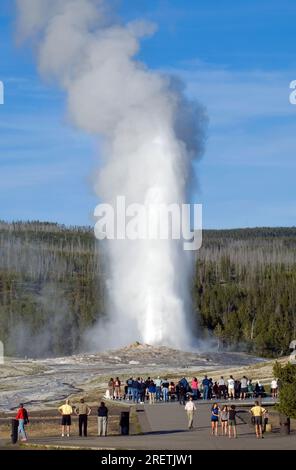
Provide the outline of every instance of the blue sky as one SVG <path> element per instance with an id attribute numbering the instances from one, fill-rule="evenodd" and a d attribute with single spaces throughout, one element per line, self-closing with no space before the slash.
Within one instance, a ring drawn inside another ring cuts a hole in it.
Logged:
<path id="1" fill-rule="evenodd" d="M 208 136 L 205 154 L 196 169 L 199 183 L 193 199 L 203 204 L 204 226 L 208 228 L 296 225 L 296 107 L 289 103 L 289 83 L 296 78 L 296 3 L 292 0 L 252 0 L 246 1 L 220 0 L 123 0 L 115 2 L 120 16 L 125 22 L 139 17 L 158 23 L 158 30 L 154 37 L 144 40 L 139 58 L 152 68 L 170 71 L 184 79 L 187 94 L 205 104 L 209 118 Z M 64 96 L 60 91 L 40 80 L 32 52 L 26 46 L 16 47 L 14 28 L 14 15 L 11 0 L 1 0 L 0 13 L 0 77 L 5 87 L 5 104 L 0 106 L 0 220 L 48 220 L 68 224 L 92 224 L 92 212 L 98 201 L 92 189 L 92 175 L 99 164 L 97 144 L 92 138 L 72 128 L 67 121 Z"/>

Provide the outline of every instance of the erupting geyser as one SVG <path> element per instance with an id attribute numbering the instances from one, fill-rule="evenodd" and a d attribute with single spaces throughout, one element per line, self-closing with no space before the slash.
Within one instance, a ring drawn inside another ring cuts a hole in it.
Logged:
<path id="1" fill-rule="evenodd" d="M 134 58 L 139 49 L 139 39 L 154 33 L 155 25 L 142 21 L 134 21 L 124 25 L 113 21 L 102 0 L 18 0 L 19 34 L 24 38 L 32 36 L 36 39 L 39 67 L 43 76 L 54 78 L 67 93 L 69 113 L 74 124 L 88 132 L 99 135 L 103 142 L 102 146 L 103 164 L 96 181 L 96 191 L 102 201 L 114 204 L 118 195 L 124 195 L 127 203 L 150 204 L 184 203 L 188 200 L 193 179 L 193 161 L 202 152 L 204 116 L 202 108 L 185 98 L 180 81 L 168 76 L 147 68 Z M 105 252 L 108 298 L 108 319 L 98 325 L 88 338 L 95 342 L 97 348 L 119 346 L 137 340 L 152 344 L 161 344 L 183 347 L 190 343 L 190 297 L 192 266 L 192 253 L 183 251 L 182 244 L 175 240 L 112 240 L 101 243 Z"/>

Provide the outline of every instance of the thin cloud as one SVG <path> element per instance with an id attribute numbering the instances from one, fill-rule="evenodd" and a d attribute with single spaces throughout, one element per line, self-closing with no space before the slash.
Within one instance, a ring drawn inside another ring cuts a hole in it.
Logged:
<path id="1" fill-rule="evenodd" d="M 291 117 L 296 117 L 296 110 L 289 104 L 289 96 L 290 92 L 289 85 L 295 74 L 291 71 L 274 71 L 248 70 L 240 71 L 214 67 L 197 61 L 197 63 L 187 64 L 186 68 L 175 69 L 175 73 L 183 78 L 187 86 L 187 91 L 190 96 L 198 97 L 207 107 L 212 127 L 238 127 L 252 120 L 260 118 Z"/>

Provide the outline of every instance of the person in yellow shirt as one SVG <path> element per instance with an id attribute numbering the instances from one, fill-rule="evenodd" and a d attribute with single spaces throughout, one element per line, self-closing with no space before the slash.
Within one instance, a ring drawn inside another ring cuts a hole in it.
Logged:
<path id="1" fill-rule="evenodd" d="M 62 427 L 62 437 L 66 436 L 65 435 L 65 431 L 67 431 L 67 437 L 71 437 L 70 436 L 71 416 L 73 412 L 73 409 L 68 399 L 67 398 L 64 405 L 61 405 L 58 409 L 59 413 L 62 415 L 62 419 L 61 423 Z"/>
<path id="2" fill-rule="evenodd" d="M 254 419 L 255 429 L 257 439 L 258 438 L 263 438 L 262 429 L 262 419 L 263 415 L 268 411 L 260 405 L 258 401 L 255 401 L 255 406 L 252 407 L 250 411 Z"/>

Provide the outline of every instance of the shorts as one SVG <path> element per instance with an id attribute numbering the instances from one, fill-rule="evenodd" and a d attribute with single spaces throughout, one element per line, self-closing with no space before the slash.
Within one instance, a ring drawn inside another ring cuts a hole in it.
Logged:
<path id="1" fill-rule="evenodd" d="M 241 393 L 247 393 L 248 392 L 248 388 L 241 388 Z"/>
<path id="2" fill-rule="evenodd" d="M 219 418 L 218 420 L 218 417 L 211 417 L 211 422 L 218 422 Z"/>
<path id="3" fill-rule="evenodd" d="M 231 426 L 236 426 L 236 420 L 234 419 L 229 419 L 228 421 L 228 425 Z"/>
<path id="4" fill-rule="evenodd" d="M 262 425 L 262 416 L 255 416 L 254 419 L 254 424 L 257 425 Z"/>
<path id="5" fill-rule="evenodd" d="M 71 415 L 63 415 L 62 418 L 62 423 L 61 421 L 62 426 L 71 426 Z"/>

